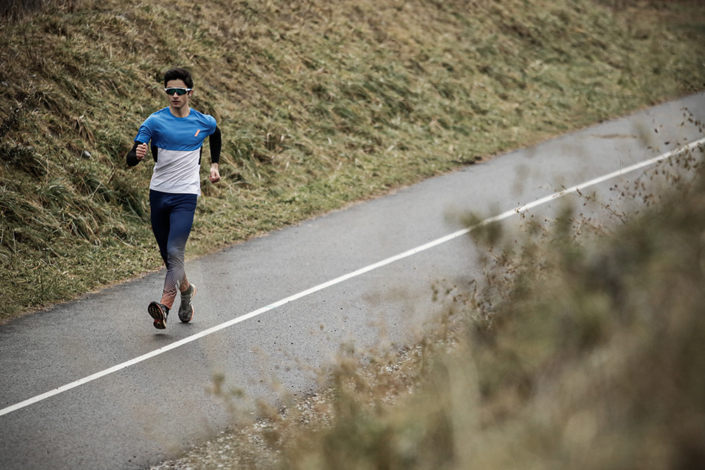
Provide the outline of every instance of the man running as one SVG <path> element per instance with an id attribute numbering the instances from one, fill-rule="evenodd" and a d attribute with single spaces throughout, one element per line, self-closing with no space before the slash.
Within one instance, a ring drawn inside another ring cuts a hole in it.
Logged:
<path id="1" fill-rule="evenodd" d="M 193 93 L 193 79 L 187 69 L 175 68 L 166 72 L 164 78 L 165 91 L 169 106 L 154 113 L 146 119 L 139 129 L 133 148 L 127 155 L 128 166 L 135 166 L 145 158 L 150 141 L 155 164 L 150 185 L 150 203 L 152 228 L 167 270 L 162 296 L 160 302 L 152 301 L 148 307 L 148 312 L 153 319 L 155 328 L 164 329 L 178 289 L 181 301 L 178 313 L 180 320 L 185 323 L 191 321 L 194 311 L 192 300 L 196 293 L 196 286 L 187 280 L 184 265 L 185 246 L 192 227 L 198 197 L 201 193 L 199 176 L 202 148 L 205 138 L 209 137 L 211 154 L 210 181 L 216 184 L 220 179 L 218 163 L 221 147 L 221 133 L 213 116 L 203 114 L 189 107 L 189 101 Z"/>

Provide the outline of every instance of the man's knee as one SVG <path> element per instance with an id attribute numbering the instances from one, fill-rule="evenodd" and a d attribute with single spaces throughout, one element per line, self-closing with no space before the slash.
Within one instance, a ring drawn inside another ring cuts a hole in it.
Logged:
<path id="1" fill-rule="evenodd" d="M 183 264 L 184 256 L 185 254 L 185 250 L 177 247 L 169 247 L 167 250 L 167 258 L 170 265 L 179 264 Z"/>

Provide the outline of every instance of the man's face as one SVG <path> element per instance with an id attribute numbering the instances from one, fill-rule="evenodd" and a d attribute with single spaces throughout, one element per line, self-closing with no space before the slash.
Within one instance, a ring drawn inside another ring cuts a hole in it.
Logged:
<path id="1" fill-rule="evenodd" d="M 180 109 L 187 105 L 189 101 L 192 91 L 190 91 L 185 94 L 181 95 L 175 93 L 172 95 L 167 94 L 168 101 L 170 106 L 175 109 Z M 176 80 L 169 80 L 166 84 L 166 89 L 173 88 L 179 88 L 186 89 L 188 88 L 181 78 Z"/>

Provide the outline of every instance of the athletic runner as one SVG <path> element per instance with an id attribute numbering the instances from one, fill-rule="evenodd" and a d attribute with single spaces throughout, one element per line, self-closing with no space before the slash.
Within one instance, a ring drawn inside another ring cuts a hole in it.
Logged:
<path id="1" fill-rule="evenodd" d="M 152 154 L 155 164 L 150 185 L 150 201 L 152 229 L 167 270 L 162 296 L 160 302 L 152 301 L 147 308 L 156 329 L 164 329 L 178 289 L 181 301 L 178 313 L 180 320 L 185 323 L 191 321 L 194 311 L 192 300 L 196 293 L 196 286 L 188 281 L 184 266 L 185 246 L 192 227 L 198 197 L 201 193 L 199 173 L 203 141 L 208 137 L 211 151 L 210 182 L 217 183 L 220 179 L 218 163 L 221 147 L 221 133 L 213 116 L 203 114 L 189 107 L 189 100 L 193 93 L 193 79 L 188 71 L 180 68 L 175 68 L 166 72 L 164 78 L 165 91 L 169 106 L 154 113 L 146 119 L 140 128 L 133 147 L 127 156 L 128 166 L 135 166 L 145 158 L 150 141 Z"/>

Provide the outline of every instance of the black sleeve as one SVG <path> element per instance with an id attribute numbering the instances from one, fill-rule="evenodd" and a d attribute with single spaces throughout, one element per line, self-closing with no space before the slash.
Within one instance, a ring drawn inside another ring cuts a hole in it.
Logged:
<path id="1" fill-rule="evenodd" d="M 135 166 L 141 161 L 137 159 L 136 152 L 137 147 L 143 143 L 136 141 L 133 146 L 132 150 L 127 154 L 126 158 L 128 166 Z"/>
<path id="2" fill-rule="evenodd" d="M 222 138 L 220 129 L 216 125 L 215 131 L 209 137 L 209 141 L 211 156 L 211 163 L 219 163 L 220 156 L 222 144 Z"/>

